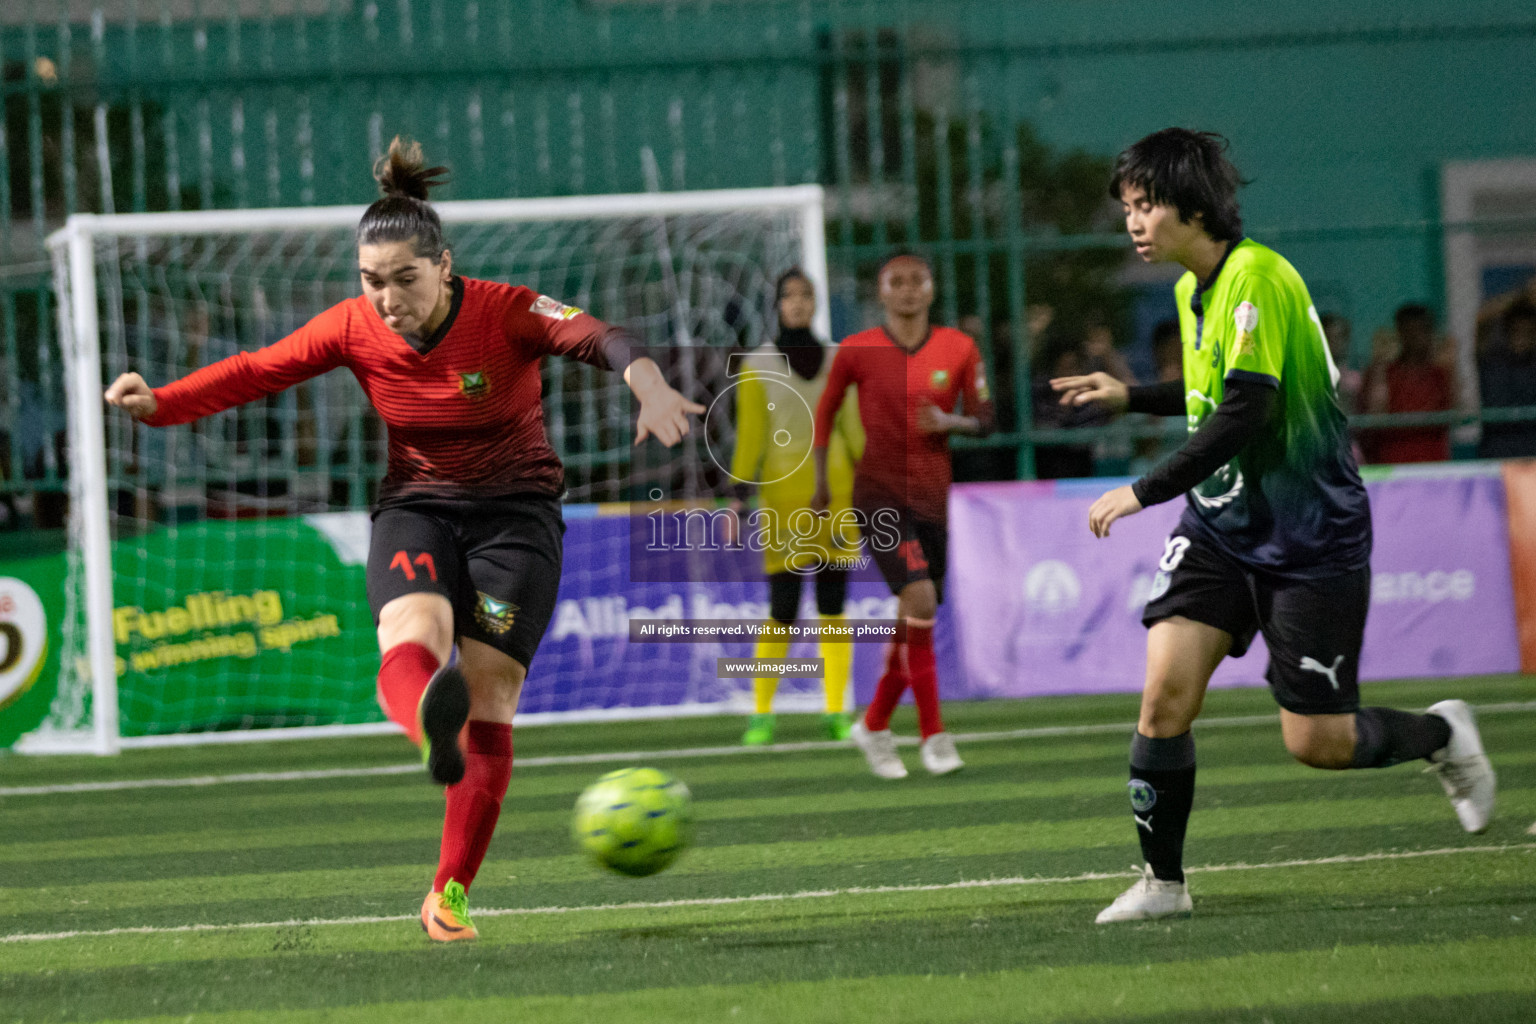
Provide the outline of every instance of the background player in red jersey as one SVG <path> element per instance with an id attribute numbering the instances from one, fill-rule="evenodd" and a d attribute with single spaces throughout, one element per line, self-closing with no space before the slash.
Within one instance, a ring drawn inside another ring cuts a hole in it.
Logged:
<path id="1" fill-rule="evenodd" d="M 898 614 L 906 624 L 905 639 L 892 644 L 877 690 L 862 720 L 853 724 L 852 735 L 876 776 L 893 779 L 907 776 L 889 728 L 890 715 L 910 684 L 918 710 L 923 765 L 933 774 L 944 774 L 964 767 L 940 717 L 932 633 L 947 564 L 947 495 L 952 476 L 948 439 L 950 434 L 985 435 L 993 428 L 993 412 L 981 357 L 970 337 L 958 330 L 929 324 L 934 288 L 931 266 L 918 255 L 899 254 L 882 265 L 877 278 L 885 325 L 846 337 L 839 347 L 817 410 L 814 446 L 818 482 L 812 508 L 824 513 L 830 501 L 826 454 L 836 415 L 848 387 L 855 384 L 867 443 L 855 474 L 853 500 L 868 549 L 898 600 Z M 965 415 L 953 411 L 963 395 Z"/>
<path id="2" fill-rule="evenodd" d="M 374 169 L 384 195 L 367 209 L 356 232 L 363 294 L 332 307 L 268 348 L 224 359 L 161 388 L 151 389 L 137 372 L 121 375 L 106 392 L 106 400 L 152 427 L 185 423 L 283 389 L 338 367 L 349 368 L 388 427 L 388 467 L 374 516 L 366 583 L 383 657 L 377 686 L 381 706 L 422 748 L 433 779 L 448 786 L 438 875 L 421 911 L 422 926 L 435 941 L 474 939 L 465 893 L 484 858 L 512 772 L 512 722 L 526 673 L 554 608 L 561 568 L 563 469 L 544 432 L 539 365 L 545 354 L 564 354 L 605 369 L 620 369 L 640 403 L 636 443 L 652 435 L 670 447 L 690 431 L 687 415 L 706 411 L 671 388 L 629 333 L 527 288 L 455 276 L 438 215 L 425 200 L 447 168 L 425 168 L 420 146 L 396 140 Z"/>

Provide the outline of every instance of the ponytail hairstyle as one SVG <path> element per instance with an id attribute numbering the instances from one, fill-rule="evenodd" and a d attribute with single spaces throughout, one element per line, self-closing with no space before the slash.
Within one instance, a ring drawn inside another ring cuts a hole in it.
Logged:
<path id="1" fill-rule="evenodd" d="M 444 166 L 426 167 L 421 144 L 396 137 L 391 142 L 388 152 L 374 163 L 373 173 L 384 196 L 368 207 L 357 228 L 356 241 L 359 246 L 401 241 L 412 243 L 414 256 L 427 258 L 439 264 L 446 248 L 439 216 L 427 201 L 430 189 L 447 182 L 448 168 Z"/>

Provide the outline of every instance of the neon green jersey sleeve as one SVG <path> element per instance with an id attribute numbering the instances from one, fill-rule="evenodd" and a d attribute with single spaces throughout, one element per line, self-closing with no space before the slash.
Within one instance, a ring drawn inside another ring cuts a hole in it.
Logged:
<path id="1" fill-rule="evenodd" d="M 1295 314 L 1271 282 L 1263 277 L 1246 275 L 1234 283 L 1232 298 L 1232 341 L 1224 375 L 1261 376 L 1277 386 L 1281 380 L 1290 320 Z"/>

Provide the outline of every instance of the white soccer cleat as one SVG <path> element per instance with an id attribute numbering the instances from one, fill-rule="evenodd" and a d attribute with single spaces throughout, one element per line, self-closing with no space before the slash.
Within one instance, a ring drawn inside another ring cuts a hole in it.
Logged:
<path id="1" fill-rule="evenodd" d="M 1451 727 L 1451 738 L 1445 747 L 1431 755 L 1432 770 L 1436 771 L 1464 829 L 1471 833 L 1482 833 L 1488 826 L 1495 808 L 1496 776 L 1484 751 L 1471 707 L 1464 700 L 1454 699 L 1438 702 L 1429 708 L 1428 713 L 1442 717 Z"/>
<path id="2" fill-rule="evenodd" d="M 1150 865 L 1145 865 L 1140 879 L 1097 915 L 1096 924 L 1157 919 L 1175 916 L 1189 916 L 1192 912 L 1192 902 L 1185 882 L 1163 881 L 1154 876 Z"/>
<path id="3" fill-rule="evenodd" d="M 894 738 L 890 730 L 870 731 L 861 719 L 854 722 L 850 731 L 850 737 L 863 753 L 872 772 L 879 778 L 893 780 L 906 778 L 908 774 L 906 767 L 896 752 Z"/>
<path id="4" fill-rule="evenodd" d="M 937 775 L 948 774 L 959 770 L 965 766 L 956 750 L 953 740 L 947 732 L 938 732 L 923 741 L 920 749 L 923 766 L 930 774 Z"/>

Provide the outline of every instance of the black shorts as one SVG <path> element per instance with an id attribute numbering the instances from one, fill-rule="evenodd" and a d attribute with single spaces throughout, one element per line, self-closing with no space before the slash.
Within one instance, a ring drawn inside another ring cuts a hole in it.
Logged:
<path id="1" fill-rule="evenodd" d="M 1231 657 L 1245 654 L 1257 632 L 1263 634 L 1271 656 L 1266 676 L 1277 704 L 1294 713 L 1308 715 L 1351 713 L 1359 709 L 1358 661 L 1370 597 L 1371 575 L 1368 567 L 1322 579 L 1286 579 L 1258 573 L 1234 560 L 1196 532 L 1175 531 L 1167 540 L 1142 619 L 1147 626 L 1176 615 L 1220 629 L 1232 635 Z"/>
<path id="2" fill-rule="evenodd" d="M 937 602 L 942 604 L 947 566 L 947 524 L 919 517 L 908 507 L 872 501 L 861 501 L 856 498 L 856 504 L 864 522 L 863 537 L 865 546 L 892 592 L 898 595 L 909 584 L 923 580 L 931 580 L 935 589 Z"/>
<path id="3" fill-rule="evenodd" d="M 416 499 L 379 510 L 374 516 L 366 579 L 369 602 L 376 622 L 383 607 L 394 598 L 413 593 L 439 593 L 453 606 L 455 636 L 475 639 L 505 653 L 527 668 L 554 612 L 560 578 L 565 526 L 557 500 L 539 495 L 471 501 L 452 499 Z"/>

